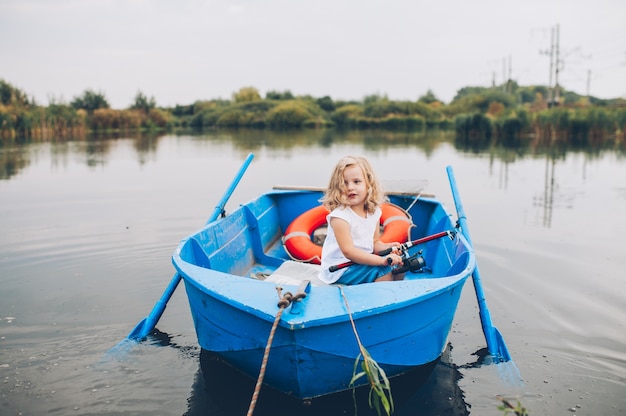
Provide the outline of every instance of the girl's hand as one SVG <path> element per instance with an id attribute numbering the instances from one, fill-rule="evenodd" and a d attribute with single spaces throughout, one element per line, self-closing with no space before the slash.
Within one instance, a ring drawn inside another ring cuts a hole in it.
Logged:
<path id="1" fill-rule="evenodd" d="M 392 250 L 392 253 L 398 255 L 399 257 L 402 253 L 401 248 L 401 244 L 397 242 L 389 243 Z"/>
<path id="2" fill-rule="evenodd" d="M 403 264 L 402 257 L 396 254 L 393 254 L 393 253 L 383 258 L 384 264 L 385 265 L 389 265 L 393 266 L 397 265 L 401 265 Z"/>
<path id="3" fill-rule="evenodd" d="M 374 242 L 374 253 L 376 253 L 383 252 L 387 250 L 391 250 L 391 252 L 398 255 L 402 254 L 402 244 L 398 242 L 395 242 L 385 243 L 379 240 L 378 240 Z"/>

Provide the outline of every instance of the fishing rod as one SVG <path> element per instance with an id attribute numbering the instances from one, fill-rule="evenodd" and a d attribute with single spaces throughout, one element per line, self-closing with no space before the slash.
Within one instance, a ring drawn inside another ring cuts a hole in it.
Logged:
<path id="1" fill-rule="evenodd" d="M 448 236 L 451 240 L 454 239 L 456 232 L 454 231 L 444 231 L 434 234 L 401 244 L 398 248 L 403 251 L 405 251 L 414 246 L 425 243 L 429 241 L 437 239 L 446 236 Z M 330 266 L 328 271 L 332 272 L 348 267 L 356 263 L 350 261 L 339 264 Z M 384 250 L 377 253 L 376 254 L 380 256 L 385 256 L 389 254 L 393 251 L 394 247 L 389 248 Z"/>

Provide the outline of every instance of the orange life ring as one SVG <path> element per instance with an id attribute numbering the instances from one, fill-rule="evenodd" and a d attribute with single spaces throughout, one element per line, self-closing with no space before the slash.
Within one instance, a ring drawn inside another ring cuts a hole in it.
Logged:
<path id="1" fill-rule="evenodd" d="M 295 259 L 320 265 L 321 261 L 322 247 L 314 243 L 311 239 L 311 234 L 318 228 L 326 224 L 326 218 L 329 212 L 325 206 L 321 205 L 303 213 L 292 222 L 285 231 L 285 235 L 282 240 L 285 247 L 289 255 Z M 381 205 L 382 213 L 380 223 L 383 227 L 383 232 L 379 240 L 386 242 L 398 242 L 403 243 L 407 241 L 410 227 L 412 223 L 405 211 L 394 205 L 389 203 L 385 203 Z"/>

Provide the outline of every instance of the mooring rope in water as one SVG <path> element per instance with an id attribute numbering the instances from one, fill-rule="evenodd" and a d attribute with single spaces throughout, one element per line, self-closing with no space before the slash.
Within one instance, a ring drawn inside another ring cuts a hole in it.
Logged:
<path id="1" fill-rule="evenodd" d="M 275 332 L 283 312 L 285 308 L 289 306 L 294 299 L 293 295 L 289 292 L 287 292 L 281 296 L 282 287 L 276 287 L 277 292 L 280 299 L 278 303 L 279 310 L 276 316 L 267 341 L 259 375 L 257 381 L 247 414 L 247 416 L 252 416 L 256 405 L 266 370 L 269 355 Z"/>

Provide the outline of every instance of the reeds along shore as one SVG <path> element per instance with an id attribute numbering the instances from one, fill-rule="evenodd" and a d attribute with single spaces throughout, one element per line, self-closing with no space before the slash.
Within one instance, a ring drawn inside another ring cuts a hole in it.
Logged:
<path id="1" fill-rule="evenodd" d="M 458 115 L 455 119 L 455 127 L 457 140 L 463 140 L 472 144 L 478 145 L 482 142 L 513 146 L 531 142 L 537 145 L 543 145 L 566 144 L 576 146 L 599 145 L 614 144 L 619 145 L 624 143 L 624 133 L 626 129 L 626 108 L 598 108 L 594 107 L 578 108 L 559 107 L 535 112 L 529 112 L 525 110 L 520 110 L 502 117 L 491 117 L 487 114 L 478 113 Z"/>
<path id="2" fill-rule="evenodd" d="M 476 145 L 493 142 L 506 145 L 520 144 L 530 141 L 544 145 L 559 143 L 578 145 L 615 143 L 623 144 L 626 127 L 626 99 L 600 100 L 562 91 L 559 106 L 549 106 L 545 98 L 551 94 L 548 89 L 540 86 L 530 87 L 509 86 L 507 94 L 499 87 L 486 88 L 472 87 L 461 89 L 450 104 L 441 103 L 430 91 L 416 101 L 393 101 L 384 96 L 374 95 L 366 97 L 361 101 L 334 101 L 329 97 L 316 98 L 309 96 L 294 97 L 290 92 L 268 92 L 263 99 L 254 87 L 245 87 L 234 93 L 231 100 L 198 101 L 190 105 L 159 109 L 153 99 L 148 100 L 140 91 L 131 107 L 122 110 L 110 109 L 103 95 L 89 91 L 69 104 L 57 103 L 39 107 L 22 92 L 0 79 L 0 137 L 3 141 L 19 139 L 44 140 L 86 137 L 89 133 L 110 132 L 165 131 L 181 128 L 205 129 L 210 128 L 296 129 L 311 128 L 372 129 L 396 131 L 423 131 L 431 129 L 454 130 L 458 140 Z"/>

